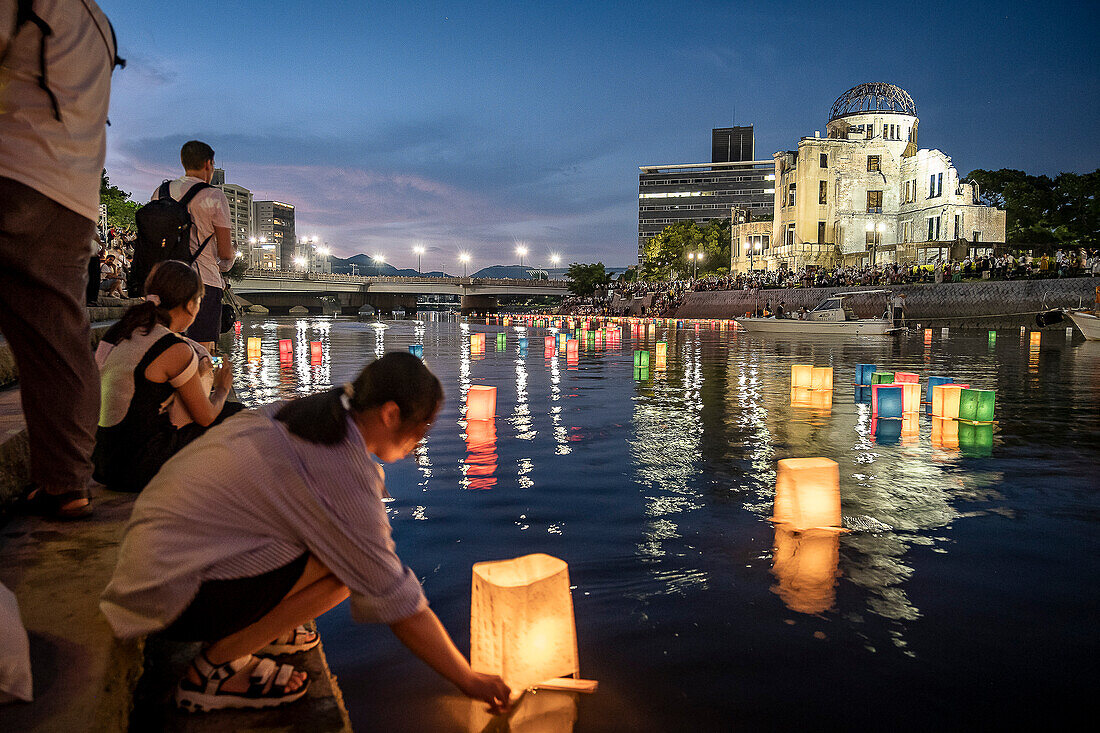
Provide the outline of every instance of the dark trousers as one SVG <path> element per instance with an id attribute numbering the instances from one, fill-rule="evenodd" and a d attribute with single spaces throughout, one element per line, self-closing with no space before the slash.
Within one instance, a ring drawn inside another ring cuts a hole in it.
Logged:
<path id="1" fill-rule="evenodd" d="M 91 456 L 99 407 L 99 380 L 90 345 L 90 329 L 85 303 L 89 258 L 93 253 L 94 223 L 21 183 L 0 176 L 0 330 L 10 344 L 19 373 L 22 405 L 30 443 L 30 479 L 43 488 L 54 491 L 84 489 L 92 473 Z"/>

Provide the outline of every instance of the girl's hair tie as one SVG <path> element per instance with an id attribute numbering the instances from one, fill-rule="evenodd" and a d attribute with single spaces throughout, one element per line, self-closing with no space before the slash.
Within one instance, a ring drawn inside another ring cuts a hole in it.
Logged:
<path id="1" fill-rule="evenodd" d="M 144 299 L 147 301 L 152 303 L 156 306 L 160 306 L 161 301 L 158 295 L 154 293 L 150 293 L 145 295 Z"/>

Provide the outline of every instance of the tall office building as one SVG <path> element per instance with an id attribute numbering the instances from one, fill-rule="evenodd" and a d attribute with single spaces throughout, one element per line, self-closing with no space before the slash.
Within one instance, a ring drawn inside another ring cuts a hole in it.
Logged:
<path id="1" fill-rule="evenodd" d="M 248 189 L 236 184 L 226 184 L 225 179 L 225 170 L 216 168 L 210 182 L 224 192 L 228 201 L 231 223 L 232 244 L 237 251 L 243 253 L 247 256 L 251 257 L 249 240 L 252 235 L 252 192 Z"/>
<path id="2" fill-rule="evenodd" d="M 711 159 L 713 163 L 750 161 L 755 159 L 755 151 L 754 130 L 753 125 L 712 129 L 712 154 Z"/>
<path id="3" fill-rule="evenodd" d="M 640 263 L 645 242 L 669 225 L 682 221 L 704 222 L 728 217 L 733 207 L 745 212 L 754 220 L 773 217 L 775 166 L 774 160 L 759 161 L 754 159 L 753 126 L 717 128 L 712 131 L 712 162 L 640 166 L 638 252 Z"/>
<path id="4" fill-rule="evenodd" d="M 277 269 L 292 269 L 296 245 L 294 214 L 294 205 L 268 200 L 269 201 L 253 201 L 253 236 L 265 240 L 266 244 L 274 246 Z"/>

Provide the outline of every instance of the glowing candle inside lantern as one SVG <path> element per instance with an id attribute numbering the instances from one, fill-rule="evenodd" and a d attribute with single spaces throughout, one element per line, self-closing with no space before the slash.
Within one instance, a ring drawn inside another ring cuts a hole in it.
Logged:
<path id="1" fill-rule="evenodd" d="M 812 386 L 812 365 L 792 365 L 791 370 L 791 387 L 796 388 L 800 387 L 809 388 Z"/>
<path id="2" fill-rule="evenodd" d="M 658 360 L 664 360 L 667 355 L 667 342 L 657 342 L 655 345 L 655 355 Z"/>
<path id="3" fill-rule="evenodd" d="M 915 383 L 919 382 L 919 375 L 915 373 L 905 372 L 894 372 L 894 376 L 893 383 Z"/>
<path id="4" fill-rule="evenodd" d="M 962 389 L 962 385 L 951 384 L 937 385 L 933 388 L 932 415 L 943 418 L 957 418 L 959 414 L 959 407 Z"/>
<path id="5" fill-rule="evenodd" d="M 566 341 L 566 349 L 567 361 L 577 361 L 579 357 L 579 346 L 578 341 L 574 339 L 571 339 Z"/>
<path id="6" fill-rule="evenodd" d="M 548 335 L 544 337 L 544 348 L 547 357 L 553 354 L 555 350 L 555 337 L 552 335 Z"/>
<path id="7" fill-rule="evenodd" d="M 471 600 L 471 666 L 476 672 L 500 675 L 513 690 L 518 692 L 553 678 L 579 674 L 576 634 L 567 563 L 546 554 L 532 554 L 505 561 L 476 563 L 473 567 Z"/>
<path id="8" fill-rule="evenodd" d="M 1030 345 L 1041 345 L 1041 332 L 1037 331 L 1030 332 Z"/>
<path id="9" fill-rule="evenodd" d="M 311 362 L 319 362 L 323 357 L 323 349 L 322 342 L 316 341 L 310 341 L 310 352 Z"/>
<path id="10" fill-rule="evenodd" d="M 993 421 L 995 401 L 995 392 L 991 390 L 967 389 L 961 389 L 958 413 L 958 419 L 976 422 L 988 422 Z"/>
<path id="11" fill-rule="evenodd" d="M 819 529 L 841 529 L 841 514 L 838 464 L 830 459 L 814 457 L 785 459 L 778 461 L 776 491 L 773 521 L 796 530 Z"/>
<path id="12" fill-rule="evenodd" d="M 924 342 L 927 344 L 931 343 L 933 333 L 932 329 L 924 329 Z"/>
<path id="13" fill-rule="evenodd" d="M 930 405 L 932 401 L 932 392 L 934 387 L 938 385 L 949 384 L 953 383 L 953 377 L 933 376 L 928 377 L 928 384 L 924 401 Z"/>
<path id="14" fill-rule="evenodd" d="M 833 386 L 833 371 L 831 367 L 813 367 L 811 375 L 811 389 L 816 390 L 827 390 L 831 391 Z"/>
<path id="15" fill-rule="evenodd" d="M 466 416 L 467 420 L 487 420 L 495 417 L 496 394 L 496 387 L 481 385 L 472 385 L 467 392 L 467 409 Z"/>

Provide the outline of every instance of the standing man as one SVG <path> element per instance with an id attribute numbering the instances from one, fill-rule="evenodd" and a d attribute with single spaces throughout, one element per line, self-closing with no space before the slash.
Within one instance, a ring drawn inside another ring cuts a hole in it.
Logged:
<path id="1" fill-rule="evenodd" d="M 201 344 L 212 354 L 221 331 L 221 307 L 223 284 L 222 273 L 231 269 L 235 257 L 231 236 L 231 222 L 227 198 L 220 189 L 214 187 L 201 190 L 191 201 L 188 208 L 192 221 L 190 243 L 192 255 L 200 252 L 193 266 L 199 274 L 205 287 L 199 313 L 185 335 Z M 193 140 L 182 145 L 181 160 L 185 175 L 169 183 L 169 196 L 179 201 L 193 185 L 200 183 L 210 184 L 214 168 L 214 150 L 204 142 Z M 159 197 L 159 186 L 150 199 Z M 202 243 L 209 238 L 209 242 L 199 251 Z"/>
<path id="2" fill-rule="evenodd" d="M 121 65 L 112 27 L 94 1 L 36 0 L 32 3 L 0 0 L 0 330 L 9 342 L 19 371 L 22 406 L 29 438 L 31 479 L 37 486 L 27 498 L 28 509 L 59 518 L 77 518 L 91 513 L 88 484 L 92 468 L 90 460 L 99 405 L 98 373 L 92 357 L 85 291 L 98 216 L 99 190 L 106 148 L 106 127 L 112 67 Z"/>

